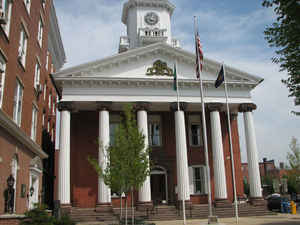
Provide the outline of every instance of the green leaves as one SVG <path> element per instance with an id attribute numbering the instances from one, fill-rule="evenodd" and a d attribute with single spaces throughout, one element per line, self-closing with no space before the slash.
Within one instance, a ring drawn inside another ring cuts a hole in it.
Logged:
<path id="1" fill-rule="evenodd" d="M 102 150 L 106 152 L 108 164 L 104 170 L 98 165 L 98 160 L 88 157 L 88 160 L 100 177 L 103 177 L 105 184 L 109 186 L 112 190 L 114 192 L 121 194 L 123 192 L 128 193 L 132 188 L 139 189 L 142 185 L 146 178 L 150 174 L 149 163 L 149 149 L 145 149 L 145 136 L 139 131 L 135 117 L 135 113 L 131 105 L 125 105 L 124 110 L 124 117 L 122 123 L 117 127 L 114 138 L 114 142 L 109 146 L 105 148 L 105 146 L 100 146 Z"/>
<path id="2" fill-rule="evenodd" d="M 266 0 L 261 4 L 265 7 L 272 7 L 277 16 L 276 22 L 275 22 L 270 26 L 266 28 L 264 34 L 267 41 L 270 47 L 276 48 L 275 52 L 277 56 L 272 58 L 272 62 L 280 65 L 280 71 L 287 71 L 288 75 L 287 79 L 281 81 L 288 87 L 290 95 L 295 97 L 300 96 L 300 12 L 300 4 L 295 0 Z"/>

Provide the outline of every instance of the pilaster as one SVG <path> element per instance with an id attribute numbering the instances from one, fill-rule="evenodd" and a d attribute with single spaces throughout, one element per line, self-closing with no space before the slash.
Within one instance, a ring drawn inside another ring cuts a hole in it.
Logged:
<path id="1" fill-rule="evenodd" d="M 185 121 L 184 112 L 182 111 L 176 111 L 175 114 L 175 123 L 176 145 L 176 153 L 177 175 L 177 180 L 178 200 L 190 200 L 189 185 L 189 176 L 188 172 L 187 153 L 186 136 Z"/>
<path id="2" fill-rule="evenodd" d="M 261 182 L 259 168 L 258 152 L 257 149 L 256 138 L 253 118 L 252 113 L 252 111 L 256 109 L 256 105 L 251 103 L 252 104 L 241 104 L 239 107 L 239 111 L 244 113 L 244 118 L 245 136 L 247 149 L 248 169 L 249 174 L 250 192 L 250 197 L 253 203 L 254 204 L 258 204 L 256 203 L 262 200 Z"/>
<path id="3" fill-rule="evenodd" d="M 61 110 L 60 117 L 60 141 L 59 164 L 59 169 L 58 174 L 59 172 L 58 183 L 58 198 L 60 201 L 61 205 L 65 207 L 66 208 L 71 205 L 70 198 L 70 129 L 71 111 L 73 107 L 71 102 L 61 102 L 57 105 L 60 112 Z"/>
<path id="4" fill-rule="evenodd" d="M 137 113 L 137 119 L 138 127 L 141 133 L 144 135 L 145 139 L 145 150 L 149 147 L 148 140 L 148 128 L 147 109 L 148 109 L 150 104 L 148 103 L 139 103 L 136 105 Z M 150 176 L 147 176 L 147 177 L 139 191 L 138 201 L 138 209 L 141 210 L 151 207 L 153 205 L 151 199 L 151 193 Z"/>
<path id="5" fill-rule="evenodd" d="M 224 155 L 222 139 L 222 132 L 219 112 L 222 108 L 224 104 L 218 103 L 212 103 L 207 105 L 210 112 L 211 130 L 212 145 L 213 157 L 214 178 L 215 194 L 216 206 L 227 204 L 229 203 L 228 200 L 227 192 L 226 177 L 225 168 Z"/>

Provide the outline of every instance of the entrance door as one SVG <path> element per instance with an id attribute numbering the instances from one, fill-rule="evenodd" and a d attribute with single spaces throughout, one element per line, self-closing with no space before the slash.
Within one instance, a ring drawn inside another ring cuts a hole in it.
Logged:
<path id="1" fill-rule="evenodd" d="M 151 184 L 151 194 L 152 200 L 154 204 L 167 203 L 168 201 L 167 177 L 167 173 L 165 169 L 163 167 L 157 166 L 151 172 L 150 182 Z"/>

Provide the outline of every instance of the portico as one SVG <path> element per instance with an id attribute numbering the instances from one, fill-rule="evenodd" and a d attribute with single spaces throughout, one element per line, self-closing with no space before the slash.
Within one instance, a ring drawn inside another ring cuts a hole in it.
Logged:
<path id="1" fill-rule="evenodd" d="M 150 177 L 147 178 L 143 186 L 138 192 L 138 198 L 136 204 L 145 205 L 151 204 L 154 200 L 158 203 L 172 203 L 184 199 L 196 203 L 207 203 L 206 177 L 204 171 L 196 168 L 205 168 L 202 142 L 199 137 L 199 145 L 195 146 L 197 137 L 194 133 L 195 117 L 201 118 L 201 110 L 195 111 L 197 104 L 184 104 L 184 111 L 174 111 L 176 103 L 158 103 L 132 102 L 136 109 L 137 121 L 138 125 L 145 135 L 146 144 L 151 143 L 152 152 L 150 157 L 154 164 L 154 174 L 158 174 L 156 168 L 163 167 L 164 181 L 159 184 L 164 184 L 164 199 L 160 196 L 151 196 L 151 186 Z M 59 180 L 59 187 L 60 199 L 63 204 L 82 207 L 118 206 L 109 189 L 99 177 L 99 181 L 96 175 L 92 176 L 87 175 L 88 179 L 84 189 L 80 188 L 81 182 L 76 181 L 82 172 L 77 169 L 86 170 L 87 174 L 93 173 L 92 169 L 86 169 L 74 164 L 79 164 L 87 166 L 86 154 L 80 153 L 81 149 L 76 147 L 70 148 L 72 139 L 76 142 L 79 136 L 83 139 L 95 132 L 85 130 L 93 123 L 95 127 L 93 131 L 100 130 L 85 142 L 99 139 L 104 146 L 108 145 L 114 123 L 118 121 L 123 103 L 117 102 L 94 102 L 84 103 L 83 102 L 62 102 L 58 105 L 61 112 L 61 141 L 59 168 L 60 176 L 64 178 Z M 230 171 L 226 171 L 226 166 L 230 161 L 224 159 L 229 149 L 222 146 L 229 142 L 223 138 L 228 135 L 223 132 L 225 115 L 223 111 L 224 103 L 209 103 L 207 107 L 207 117 L 210 121 L 209 132 L 209 144 L 210 163 L 213 187 L 213 201 L 218 202 L 233 202 L 232 194 L 228 196 L 227 189 L 231 186 Z M 254 124 L 249 113 L 245 119 L 245 128 L 248 156 L 252 163 L 255 159 L 255 139 Z M 88 155 L 98 156 L 99 165 L 105 166 L 105 153 L 96 144 Z M 261 196 L 260 187 L 254 175 L 251 180 L 251 196 L 255 200 Z M 247 108 L 252 110 L 255 104 L 240 104 L 231 106 L 241 110 Z M 255 161 L 250 173 L 254 174 L 257 169 Z M 243 194 L 242 187 L 238 187 L 238 194 L 241 198 Z M 235 161 L 238 170 L 240 162 L 238 154 Z M 74 127 L 87 122 L 82 128 L 75 129 Z M 89 105 L 87 112 L 82 109 L 84 105 Z M 89 199 L 90 194 L 94 192 L 94 199 Z M 236 180 L 242 180 L 237 173 Z M 84 141 L 82 140 L 80 146 L 84 146 Z M 73 130 L 69 129 L 73 124 Z M 72 137 L 72 133 L 78 133 Z M 71 154 L 78 155 L 72 157 Z M 157 128 L 156 133 L 153 131 Z M 92 112 L 92 104 L 94 109 Z"/>
<path id="2" fill-rule="evenodd" d="M 83 208 L 116 206 L 118 202 L 114 194 L 97 175 L 87 161 L 87 155 L 97 158 L 101 167 L 105 169 L 107 162 L 105 147 L 113 142 L 116 125 L 121 122 L 123 106 L 127 102 L 134 105 L 138 127 L 145 137 L 145 145 L 150 146 L 152 150 L 149 156 L 153 163 L 153 177 L 149 176 L 140 190 L 136 190 L 136 205 L 147 207 L 155 202 L 173 204 L 183 200 L 193 204 L 207 204 L 207 180 L 202 131 L 200 86 L 195 74 L 195 55 L 180 48 L 179 41 L 172 38 L 170 20 L 175 6 L 167 0 L 161 0 L 162 4 L 157 4 L 157 0 L 130 0 L 124 4 L 122 22 L 127 26 L 128 36 L 120 38 L 119 54 L 63 70 L 53 75 L 53 80 L 61 96 L 59 107 L 61 114 L 61 122 L 59 164 L 59 200 L 64 204 Z M 233 159 L 230 155 L 225 105 L 226 101 L 223 85 L 216 89 L 214 85 L 221 63 L 205 58 L 201 76 L 203 80 L 205 109 L 208 138 L 208 149 L 212 189 L 212 199 L 216 206 L 230 204 L 233 200 L 232 173 L 231 160 L 234 161 L 238 197 L 244 198 L 238 128 L 236 115 L 243 112 L 244 118 L 249 169 L 251 199 L 261 200 L 261 193 L 255 132 L 252 112 L 256 107 L 251 98 L 251 92 L 263 79 L 226 65 L 226 72 L 230 112 L 233 115 L 230 122 L 233 135 Z M 173 70 L 175 62 L 177 66 L 177 77 L 179 85 L 180 106 L 178 111 L 176 93 L 173 89 Z M 164 186 L 160 189 L 154 187 L 151 181 Z"/>

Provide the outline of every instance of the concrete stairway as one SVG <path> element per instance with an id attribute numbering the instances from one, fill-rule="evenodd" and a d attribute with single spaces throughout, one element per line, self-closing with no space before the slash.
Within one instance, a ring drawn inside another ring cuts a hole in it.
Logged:
<path id="1" fill-rule="evenodd" d="M 135 218 L 143 219 L 148 221 L 152 221 L 173 220 L 182 219 L 182 210 L 178 210 L 175 206 L 169 205 L 160 205 L 144 211 L 134 211 Z M 114 208 L 109 211 L 103 212 L 96 212 L 95 209 L 86 209 L 72 208 L 70 215 L 73 220 L 77 222 L 92 221 L 117 221 L 120 217 L 120 208 Z M 248 216 L 256 216 L 269 215 L 274 214 L 268 210 L 266 205 L 255 206 L 245 203 L 238 206 L 239 217 Z M 208 205 L 206 204 L 186 206 L 186 219 L 204 219 L 208 218 Z M 218 216 L 219 218 L 230 217 L 235 217 L 235 212 L 234 205 L 229 205 L 217 208 L 213 208 L 213 214 Z M 128 218 L 131 218 L 132 212 L 131 208 L 128 208 L 127 214 Z M 125 218 L 125 209 L 123 209 L 123 213 L 122 217 Z"/>
<path id="2" fill-rule="evenodd" d="M 75 221 L 76 222 L 81 222 L 100 221 L 118 221 L 118 218 L 114 215 L 112 209 L 111 211 L 101 212 L 97 212 L 96 213 L 95 208 L 72 208 L 70 214 L 71 219 Z"/>

